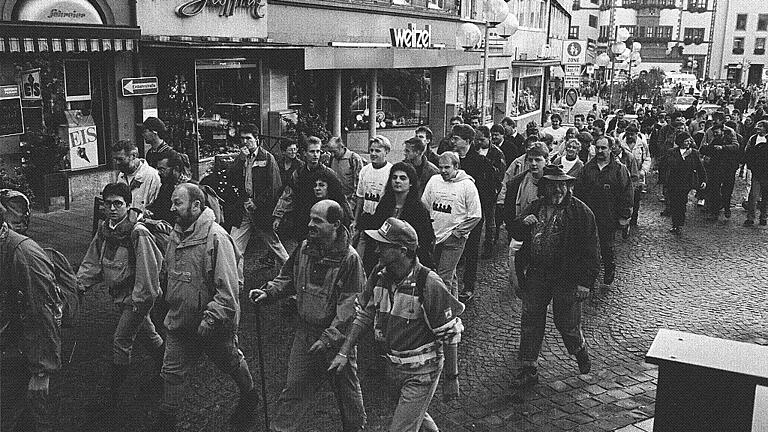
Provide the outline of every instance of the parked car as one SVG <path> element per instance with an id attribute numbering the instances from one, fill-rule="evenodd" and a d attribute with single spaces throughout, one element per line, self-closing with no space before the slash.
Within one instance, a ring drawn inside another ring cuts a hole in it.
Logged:
<path id="1" fill-rule="evenodd" d="M 673 105 L 676 111 L 684 111 L 691 107 L 697 99 L 692 96 L 679 96 L 674 99 Z"/>

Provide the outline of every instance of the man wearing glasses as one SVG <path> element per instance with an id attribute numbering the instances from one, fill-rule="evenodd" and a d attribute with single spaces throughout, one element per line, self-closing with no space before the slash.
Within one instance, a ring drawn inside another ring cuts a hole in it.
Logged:
<path id="1" fill-rule="evenodd" d="M 233 224 L 231 235 L 239 251 L 244 254 L 252 233 L 257 235 L 277 258 L 280 267 L 288 260 L 288 254 L 272 225 L 272 213 L 279 198 L 282 188 L 282 184 L 279 167 L 273 155 L 260 145 L 258 126 L 251 124 L 243 124 L 238 132 L 241 142 L 240 153 L 233 163 L 229 170 L 228 177 L 238 192 L 238 198 L 242 201 L 242 205 L 234 206 L 235 212 L 230 218 Z"/>

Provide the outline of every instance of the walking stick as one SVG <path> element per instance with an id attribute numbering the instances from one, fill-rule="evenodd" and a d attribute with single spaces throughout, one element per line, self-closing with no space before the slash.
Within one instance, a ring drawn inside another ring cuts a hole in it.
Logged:
<path id="1" fill-rule="evenodd" d="M 265 431 L 269 431 L 269 426 L 268 411 L 266 393 L 265 368 L 262 339 L 261 326 L 260 304 L 254 304 L 256 319 L 257 343 L 257 347 L 260 371 L 261 382 L 262 404 L 264 413 Z"/>

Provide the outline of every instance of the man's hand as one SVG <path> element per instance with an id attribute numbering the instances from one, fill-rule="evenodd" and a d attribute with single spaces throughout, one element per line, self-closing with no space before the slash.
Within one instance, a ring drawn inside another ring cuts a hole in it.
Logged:
<path id="1" fill-rule="evenodd" d="M 36 374 L 30 378 L 28 385 L 28 397 L 32 398 L 48 396 L 49 392 L 49 374 L 44 374 L 40 376 Z"/>
<path id="2" fill-rule="evenodd" d="M 702 190 L 706 189 L 707 184 L 705 183 L 707 182 L 702 182 L 700 185 L 700 189 Z"/>
<path id="3" fill-rule="evenodd" d="M 337 354 L 330 364 L 328 371 L 334 371 L 338 374 L 347 366 L 348 360 L 346 356 L 339 354 Z"/>
<path id="4" fill-rule="evenodd" d="M 277 232 L 281 223 L 281 219 L 280 218 L 276 218 L 273 220 L 272 227 L 275 232 Z"/>
<path id="5" fill-rule="evenodd" d="M 249 199 L 245 201 L 244 205 L 247 211 L 253 211 L 256 207 L 252 199 L 249 198 Z"/>
<path id="6" fill-rule="evenodd" d="M 525 217 L 522 222 L 526 225 L 532 225 L 538 222 L 538 220 L 536 216 L 534 215 L 529 215 Z"/>
<path id="7" fill-rule="evenodd" d="M 586 287 L 579 285 L 578 285 L 575 293 L 577 301 L 583 301 L 587 299 L 590 293 L 590 289 Z"/>
<path id="8" fill-rule="evenodd" d="M 267 297 L 267 293 L 262 289 L 252 289 L 249 293 L 249 299 L 254 303 L 258 303 L 265 300 Z"/>
<path id="9" fill-rule="evenodd" d="M 314 354 L 321 353 L 325 351 L 330 346 L 320 339 L 319 339 L 309 348 L 308 352 Z"/>
<path id="10" fill-rule="evenodd" d="M 203 319 L 200 324 L 197 330 L 198 334 L 203 337 L 207 337 L 211 335 L 214 329 L 214 327 L 212 323 L 211 325 L 207 319 Z"/>
<path id="11" fill-rule="evenodd" d="M 623 227 L 623 226 L 627 226 L 629 223 L 629 219 L 625 218 L 619 218 L 618 221 L 619 225 Z"/>

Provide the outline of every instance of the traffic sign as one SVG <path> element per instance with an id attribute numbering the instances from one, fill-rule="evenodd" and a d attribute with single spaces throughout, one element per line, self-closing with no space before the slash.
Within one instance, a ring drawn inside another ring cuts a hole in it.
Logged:
<path id="1" fill-rule="evenodd" d="M 565 97 L 565 101 L 568 106 L 571 107 L 575 106 L 576 103 L 578 98 L 578 92 L 576 89 L 572 88 L 566 92 Z"/>
<path id="2" fill-rule="evenodd" d="M 567 65 L 571 64 L 574 65 L 581 65 L 586 63 L 587 41 L 581 40 L 564 40 L 562 50 L 562 64 Z"/>
<path id="3" fill-rule="evenodd" d="M 140 77 L 138 78 L 122 78 L 122 94 L 127 97 L 132 96 L 140 96 L 158 94 L 158 81 L 157 77 Z"/>

